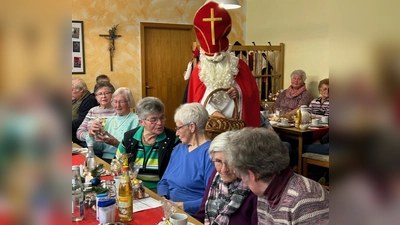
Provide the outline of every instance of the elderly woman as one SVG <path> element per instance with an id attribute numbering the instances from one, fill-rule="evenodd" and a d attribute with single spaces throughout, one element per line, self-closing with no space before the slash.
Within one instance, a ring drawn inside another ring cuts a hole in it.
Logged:
<path id="1" fill-rule="evenodd" d="M 135 107 L 135 103 L 131 91 L 125 87 L 121 87 L 114 92 L 112 96 L 112 103 L 116 113 L 116 116 L 111 117 L 106 121 L 105 126 L 101 122 L 93 122 L 90 127 L 89 135 L 85 141 L 88 142 L 95 141 L 94 148 L 95 153 L 100 154 L 101 158 L 110 163 L 116 154 L 117 148 L 121 141 L 125 132 L 129 130 L 133 129 L 139 126 L 139 122 L 138 117 L 135 113 L 131 112 L 131 108 Z"/>
<path id="2" fill-rule="evenodd" d="M 179 143 L 179 139 L 176 136 L 174 131 L 165 127 L 165 110 L 164 105 L 157 97 L 146 97 L 139 101 L 136 108 L 136 112 L 139 118 L 140 127 L 126 132 L 122 141 L 118 147 L 117 156 L 118 156 L 124 153 L 131 153 L 134 155 L 129 158 L 129 164 L 133 162 L 140 167 L 138 175 L 138 179 L 142 180 L 144 185 L 149 189 L 156 190 L 157 184 L 160 179 L 163 175 L 166 169 L 174 147 Z"/>
<path id="3" fill-rule="evenodd" d="M 86 143 L 86 138 L 89 134 L 89 127 L 95 118 L 104 118 L 106 119 L 117 114 L 116 113 L 111 101 L 112 99 L 112 94 L 114 93 L 115 89 L 113 85 L 107 82 L 102 83 L 104 82 L 96 84 L 94 92 L 96 99 L 100 106 L 96 106 L 90 109 L 81 125 L 79 127 L 76 134 L 78 139 Z"/>
<path id="4" fill-rule="evenodd" d="M 171 200 L 176 203 L 178 207 L 182 209 L 186 212 L 191 215 L 195 214 L 199 208 L 207 185 L 208 179 L 214 169 L 213 165 L 210 161 L 208 151 L 210 145 L 210 141 L 205 133 L 205 126 L 208 119 L 208 111 L 199 103 L 187 103 L 179 107 L 176 111 L 174 117 L 176 125 L 176 134 L 182 143 L 178 145 L 172 153 L 171 159 L 165 172 L 158 184 L 157 191 L 159 195 Z"/>
<path id="5" fill-rule="evenodd" d="M 233 169 L 229 167 L 225 159 L 225 147 L 231 140 L 232 131 L 227 131 L 217 136 L 212 142 L 208 151 L 211 159 L 216 169 L 211 175 L 204 195 L 201 203 L 200 208 L 194 216 L 198 220 L 206 225 L 210 224 L 229 225 L 244 225 L 242 224 L 256 225 L 258 221 L 257 218 L 257 196 L 253 193 L 250 190 L 241 179 L 236 176 Z"/>
<path id="6" fill-rule="evenodd" d="M 279 95 L 272 108 L 274 112 L 279 108 L 283 114 L 289 117 L 295 114 L 298 108 L 302 105 L 308 105 L 311 100 L 311 94 L 307 91 L 305 83 L 306 77 L 306 73 L 302 70 L 296 70 L 291 73 L 291 85 Z"/>
<path id="7" fill-rule="evenodd" d="M 318 87 L 320 97 L 317 98 L 312 100 L 309 106 L 309 112 L 316 115 L 327 116 L 329 116 L 329 78 L 325 78 L 319 82 Z"/>
<path id="8" fill-rule="evenodd" d="M 245 128 L 234 132 L 229 143 L 226 147 L 225 154 L 228 164 L 234 169 L 236 173 L 258 198 L 257 210 L 259 224 L 329 224 L 329 199 L 328 192 L 318 183 L 312 180 L 294 173 L 289 166 L 289 155 L 287 150 L 275 132 L 261 128 Z"/>
<path id="9" fill-rule="evenodd" d="M 94 107 L 98 105 L 96 100 L 94 96 L 88 90 L 86 83 L 82 79 L 78 78 L 73 78 L 72 81 L 72 142 L 76 143 L 80 145 L 84 145 L 85 143 L 78 139 L 76 135 L 78 129 L 81 124 L 85 118 L 89 110 Z"/>

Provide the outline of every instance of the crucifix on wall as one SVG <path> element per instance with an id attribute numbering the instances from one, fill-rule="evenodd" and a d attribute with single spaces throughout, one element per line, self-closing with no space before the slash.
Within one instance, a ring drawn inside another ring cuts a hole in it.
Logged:
<path id="1" fill-rule="evenodd" d="M 109 30 L 109 34 L 101 34 L 98 36 L 104 37 L 109 40 L 109 44 L 110 58 L 110 68 L 112 72 L 113 70 L 113 60 L 112 60 L 115 48 L 115 45 L 114 40 L 119 37 L 121 37 L 121 35 L 117 35 L 116 32 L 116 30 L 118 25 L 119 24 L 115 25 L 110 29 Z"/>

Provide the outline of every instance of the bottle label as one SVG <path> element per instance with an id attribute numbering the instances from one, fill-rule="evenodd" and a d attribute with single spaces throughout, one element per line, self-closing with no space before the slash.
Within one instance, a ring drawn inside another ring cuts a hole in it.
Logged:
<path id="1" fill-rule="evenodd" d="M 132 201 L 132 197 L 130 196 L 119 196 L 118 199 L 118 207 L 119 215 L 120 219 L 131 219 L 132 213 L 132 206 L 133 208 Z"/>

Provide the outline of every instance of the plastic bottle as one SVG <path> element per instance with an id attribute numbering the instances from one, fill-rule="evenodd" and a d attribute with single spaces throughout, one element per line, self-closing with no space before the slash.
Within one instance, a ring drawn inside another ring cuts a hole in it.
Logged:
<path id="1" fill-rule="evenodd" d="M 300 128 L 300 126 L 302 119 L 302 115 L 301 110 L 299 107 L 297 111 L 296 111 L 295 126 L 296 128 Z"/>
<path id="2" fill-rule="evenodd" d="M 85 161 L 85 165 L 88 169 L 89 172 L 96 168 L 97 164 L 94 152 L 93 146 L 93 142 L 89 142 L 88 140 L 87 145 L 88 150 L 87 152 Z"/>
<path id="3" fill-rule="evenodd" d="M 72 169 L 72 175 L 73 173 L 72 182 L 72 221 L 82 221 L 84 217 L 84 201 L 83 186 L 79 172 L 79 166 L 73 166 Z"/>
<path id="4" fill-rule="evenodd" d="M 116 200 L 114 199 L 103 199 L 98 202 L 99 214 L 99 219 L 98 219 L 101 224 L 110 223 L 115 222 L 115 204 Z"/>
<path id="5" fill-rule="evenodd" d="M 126 166 L 123 166 L 123 175 L 120 182 L 118 194 L 118 207 L 119 217 L 121 222 L 127 222 L 132 221 L 133 206 L 132 197 L 132 187 L 128 171 L 130 167 Z"/>
<path id="6" fill-rule="evenodd" d="M 98 202 L 101 200 L 107 199 L 107 193 L 100 193 L 102 194 L 97 194 L 96 199 L 96 219 L 99 220 L 99 209 Z"/>

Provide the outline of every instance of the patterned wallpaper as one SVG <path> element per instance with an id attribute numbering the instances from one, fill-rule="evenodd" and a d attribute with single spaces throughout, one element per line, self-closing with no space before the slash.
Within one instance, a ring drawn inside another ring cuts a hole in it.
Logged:
<path id="1" fill-rule="evenodd" d="M 84 21 L 84 38 L 86 74 L 73 74 L 72 77 L 79 77 L 85 80 L 88 86 L 89 90 L 93 90 L 96 76 L 100 74 L 107 74 L 116 88 L 123 86 L 130 88 L 134 96 L 136 103 L 141 97 L 141 70 L 140 41 L 140 22 L 170 23 L 177 24 L 193 24 L 193 19 L 196 12 L 205 2 L 205 0 L 176 0 L 172 1 L 166 0 L 123 0 L 119 1 L 107 0 L 72 0 L 72 20 Z M 229 36 L 230 43 L 234 43 L 237 40 L 244 44 L 246 18 L 245 14 L 246 10 L 245 0 L 239 0 L 242 8 L 229 11 L 232 18 L 232 30 Z M 108 30 L 115 24 L 119 24 L 116 33 L 123 36 L 115 40 L 115 51 L 113 59 L 113 72 L 110 71 L 109 41 L 105 38 L 98 35 L 101 34 L 108 34 Z"/>

